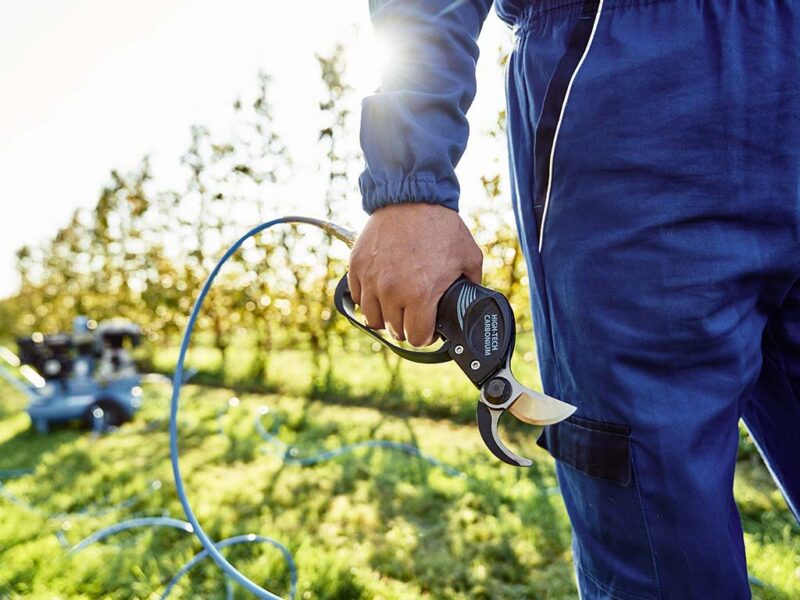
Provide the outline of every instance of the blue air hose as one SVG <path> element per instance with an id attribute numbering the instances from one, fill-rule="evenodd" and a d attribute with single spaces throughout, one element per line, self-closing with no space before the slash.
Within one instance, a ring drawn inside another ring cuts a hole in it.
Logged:
<path id="1" fill-rule="evenodd" d="M 151 528 L 166 527 L 175 529 L 189 533 L 193 533 L 192 525 L 185 521 L 168 517 L 144 517 L 124 521 L 102 529 L 85 538 L 71 547 L 68 551 L 73 554 L 77 553 L 92 545 L 120 532 L 132 529 L 146 527 Z M 297 582 L 297 570 L 292 555 L 285 546 L 270 538 L 253 534 L 248 534 L 228 538 L 217 543 L 217 549 L 245 543 L 262 543 L 270 545 L 278 549 L 283 556 L 290 570 L 290 598 L 295 597 Z M 161 599 L 165 600 L 179 580 L 197 564 L 208 556 L 208 552 L 204 550 L 197 554 L 174 575 L 161 594 Z"/>
<path id="2" fill-rule="evenodd" d="M 315 465 L 362 448 L 378 448 L 398 451 L 421 459 L 441 469 L 450 476 L 463 478 L 467 476 L 464 473 L 432 456 L 425 454 L 415 445 L 388 440 L 368 440 L 356 442 L 332 449 L 320 451 L 306 456 L 301 457 L 298 448 L 287 444 L 278 437 L 281 423 L 277 420 L 270 432 L 262 424 L 262 417 L 270 411 L 263 405 L 254 420 L 255 427 L 261 438 L 275 447 L 280 451 L 277 455 L 286 463 L 307 466 Z"/>
<path id="3" fill-rule="evenodd" d="M 223 540 L 217 543 L 216 547 L 220 549 L 225 547 L 245 543 L 264 543 L 272 546 L 278 549 L 282 554 L 290 569 L 290 586 L 289 597 L 292 598 L 296 595 L 297 579 L 297 572 L 295 563 L 291 554 L 287 548 L 273 539 L 253 534 L 248 534 L 231 537 Z M 167 585 L 162 593 L 161 600 L 165 600 L 173 588 L 183 576 L 197 564 L 209 556 L 208 552 L 204 550 L 196 555 L 181 568 Z"/>
<path id="4" fill-rule="evenodd" d="M 102 529 L 85 538 L 71 547 L 70 553 L 77 553 L 89 546 L 117 533 L 134 528 L 145 527 L 167 527 L 181 530 L 191 534 L 192 528 L 191 524 L 184 521 L 168 517 L 143 517 L 123 521 Z"/>
<path id="5" fill-rule="evenodd" d="M 29 474 L 34 472 L 34 468 L 17 468 L 13 469 L 6 469 L 0 470 L 0 480 L 14 478 Z"/>
<path id="6" fill-rule="evenodd" d="M 231 578 L 257 597 L 268 600 L 280 600 L 280 597 L 263 588 L 242 574 L 228 561 L 202 527 L 192 509 L 187 496 L 179 465 L 178 428 L 178 416 L 180 392 L 183 381 L 184 364 L 194 326 L 206 297 L 221 269 L 247 240 L 272 227 L 279 224 L 300 223 L 313 225 L 342 240 L 351 245 L 355 238 L 354 234 L 332 223 L 312 218 L 297 216 L 287 216 L 269 221 L 255 227 L 239 238 L 225 253 L 212 270 L 204 284 L 192 308 L 183 336 L 173 380 L 173 393 L 171 398 L 169 427 L 171 463 L 178 497 L 183 507 L 185 515 L 192 527 L 194 532 L 211 558 Z"/>
<path id="7" fill-rule="evenodd" d="M 116 504 L 96 509 L 83 508 L 72 512 L 57 512 L 51 513 L 40 508 L 13 493 L 0 481 L 0 496 L 12 504 L 29 511 L 37 514 L 47 519 L 58 520 L 64 520 L 69 518 L 82 517 L 88 517 L 95 518 L 100 517 L 129 508 L 145 497 L 150 495 L 161 488 L 161 481 L 157 480 L 152 480 L 144 491 L 139 492 L 128 498 Z M 26 473 L 18 473 L 19 476 Z M 1 480 L 4 474 L 0 474 Z"/>
<path id="8" fill-rule="evenodd" d="M 280 430 L 283 423 L 282 418 L 276 418 L 271 428 L 268 432 L 262 421 L 263 417 L 271 412 L 267 405 L 261 405 L 258 410 L 253 423 L 256 430 L 261 438 L 276 450 L 272 454 L 287 464 L 292 464 L 302 466 L 313 466 L 363 448 L 374 448 L 398 451 L 425 461 L 434 466 L 440 468 L 450 476 L 463 478 L 467 477 L 464 473 L 432 456 L 422 452 L 416 445 L 388 440 L 364 440 L 334 448 L 310 453 L 306 452 L 306 456 L 301 456 L 300 448 L 288 444 L 280 439 Z M 240 406 L 240 399 L 234 396 L 229 399 L 217 413 L 216 421 L 219 434 L 225 435 L 223 420 L 229 409 Z"/>

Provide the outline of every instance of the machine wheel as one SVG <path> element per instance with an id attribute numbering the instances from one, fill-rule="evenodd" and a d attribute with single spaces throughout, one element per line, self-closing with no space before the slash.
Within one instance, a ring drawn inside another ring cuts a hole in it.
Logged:
<path id="1" fill-rule="evenodd" d="M 103 413 L 103 429 L 107 429 L 113 427 L 117 427 L 126 421 L 127 417 L 125 413 L 118 403 L 112 400 L 105 399 L 99 401 L 91 406 L 87 411 L 85 417 L 85 422 L 89 428 L 94 428 L 94 411 L 99 408 Z"/>

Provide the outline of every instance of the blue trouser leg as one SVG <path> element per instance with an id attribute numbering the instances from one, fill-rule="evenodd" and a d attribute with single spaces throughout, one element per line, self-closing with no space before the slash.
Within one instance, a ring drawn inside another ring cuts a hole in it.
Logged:
<path id="1" fill-rule="evenodd" d="M 541 442 L 558 461 L 558 475 L 573 528 L 573 545 L 580 592 L 585 599 L 749 598 L 741 523 L 732 493 L 739 420 L 743 415 L 790 501 L 797 505 L 800 413 L 797 394 L 800 351 L 798 289 L 800 267 L 800 10 L 788 2 L 728 3 L 675 0 L 605 0 L 598 16 L 598 3 L 543 0 L 528 12 L 509 64 L 508 113 L 515 209 L 530 274 L 540 368 L 545 391 L 579 407 L 574 419 L 547 429 Z"/>

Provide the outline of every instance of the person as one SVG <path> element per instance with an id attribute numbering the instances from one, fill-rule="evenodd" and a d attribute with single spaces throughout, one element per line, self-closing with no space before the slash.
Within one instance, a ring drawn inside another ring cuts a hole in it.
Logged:
<path id="1" fill-rule="evenodd" d="M 515 29 L 516 42 L 507 67 L 507 118 L 513 204 L 530 279 L 539 364 L 545 392 L 578 407 L 575 417 L 546 429 L 539 441 L 557 460 L 558 479 L 573 529 L 573 554 L 579 591 L 584 599 L 750 598 L 742 529 L 732 490 L 741 416 L 796 516 L 800 505 L 800 55 L 800 6 L 789 1 L 627 0 L 498 0 L 496 12 Z M 469 137 L 466 113 L 476 91 L 477 38 L 491 0 L 386 0 L 370 2 L 374 28 L 396 44 L 396 68 L 383 74 L 381 88 L 363 101 L 361 139 L 367 166 L 359 181 L 365 210 L 371 215 L 351 254 L 349 285 L 369 324 L 420 347 L 432 341 L 437 299 L 459 275 L 480 282 L 482 254 L 458 213 L 459 187 L 454 170 Z"/>

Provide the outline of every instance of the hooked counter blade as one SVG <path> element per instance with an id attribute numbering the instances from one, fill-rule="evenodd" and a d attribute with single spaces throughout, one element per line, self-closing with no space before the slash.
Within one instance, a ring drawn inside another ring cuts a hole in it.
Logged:
<path id="1" fill-rule="evenodd" d="M 499 419 L 503 412 L 502 410 L 491 409 L 482 402 L 477 402 L 477 419 L 479 432 L 484 442 L 493 455 L 502 461 L 513 466 L 530 467 L 533 461 L 518 455 L 509 449 L 500 439 L 498 429 L 498 425 Z"/>
<path id="2" fill-rule="evenodd" d="M 566 419 L 578 409 L 574 406 L 541 393 L 529 389 L 521 394 L 507 409 L 514 416 L 525 423 L 542 426 L 555 424 Z"/>

